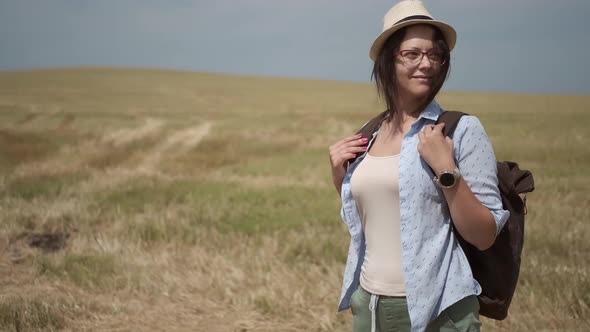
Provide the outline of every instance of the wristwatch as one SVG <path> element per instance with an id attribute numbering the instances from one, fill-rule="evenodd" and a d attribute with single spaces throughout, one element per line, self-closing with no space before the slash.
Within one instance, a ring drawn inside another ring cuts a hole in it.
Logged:
<path id="1" fill-rule="evenodd" d="M 435 176 L 434 175 L 433 180 L 439 187 L 444 188 L 451 188 L 456 185 L 456 184 L 461 176 L 461 175 L 458 168 L 453 169 L 455 170 L 445 170 L 441 172 L 438 176 L 439 177 Z"/>

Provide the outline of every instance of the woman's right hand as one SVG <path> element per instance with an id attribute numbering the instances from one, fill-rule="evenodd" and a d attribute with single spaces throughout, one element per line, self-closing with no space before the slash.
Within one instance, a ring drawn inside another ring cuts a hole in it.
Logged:
<path id="1" fill-rule="evenodd" d="M 346 173 L 345 164 L 347 160 L 356 157 L 357 153 L 366 151 L 366 146 L 362 146 L 368 142 L 368 138 L 362 138 L 361 134 L 347 137 L 340 140 L 329 147 L 329 154 L 332 171 L 333 184 L 340 195 L 342 182 Z"/>

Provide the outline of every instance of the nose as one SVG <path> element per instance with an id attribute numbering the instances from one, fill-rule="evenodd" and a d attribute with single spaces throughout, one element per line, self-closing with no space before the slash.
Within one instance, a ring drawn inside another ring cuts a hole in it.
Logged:
<path id="1" fill-rule="evenodd" d="M 426 54 L 423 54 L 422 58 L 419 64 L 418 65 L 419 68 L 428 68 L 433 67 L 434 64 L 433 63 Z"/>

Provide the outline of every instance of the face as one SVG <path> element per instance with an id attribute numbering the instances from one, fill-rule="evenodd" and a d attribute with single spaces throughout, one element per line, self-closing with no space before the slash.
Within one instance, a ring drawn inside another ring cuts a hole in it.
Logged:
<path id="1" fill-rule="evenodd" d="M 432 62 L 428 56 L 424 55 L 419 63 L 415 65 L 411 65 L 403 61 L 401 55 L 395 56 L 395 69 L 398 87 L 399 95 L 402 99 L 409 99 L 413 100 L 427 98 L 432 88 L 436 77 L 440 74 L 441 68 L 440 63 Z M 424 52 L 438 51 L 434 47 L 434 29 L 426 25 L 416 25 L 407 28 L 406 33 L 398 51 L 405 50 L 414 50 Z"/>

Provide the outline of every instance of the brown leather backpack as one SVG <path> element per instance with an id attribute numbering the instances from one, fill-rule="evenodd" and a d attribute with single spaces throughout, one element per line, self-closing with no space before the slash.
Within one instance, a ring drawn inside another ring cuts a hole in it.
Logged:
<path id="1" fill-rule="evenodd" d="M 515 291 L 518 279 L 524 238 L 524 218 L 526 214 L 526 194 L 534 190 L 534 180 L 531 172 L 527 170 L 521 170 L 515 162 L 507 161 L 497 162 L 499 188 L 504 209 L 510 211 L 510 217 L 496 238 L 495 242 L 489 249 L 481 251 L 463 239 L 457 231 L 454 232 L 468 259 L 474 277 L 482 287 L 482 292 L 478 297 L 480 308 L 480 315 L 501 321 L 507 317 L 508 309 Z M 446 123 L 442 133 L 446 136 L 451 136 L 460 119 L 465 113 L 453 111 L 447 111 L 442 113 L 436 123 Z M 375 130 L 387 116 L 387 112 L 383 112 L 365 124 L 358 132 L 369 139 Z M 353 158 L 348 163 L 355 162 Z"/>

